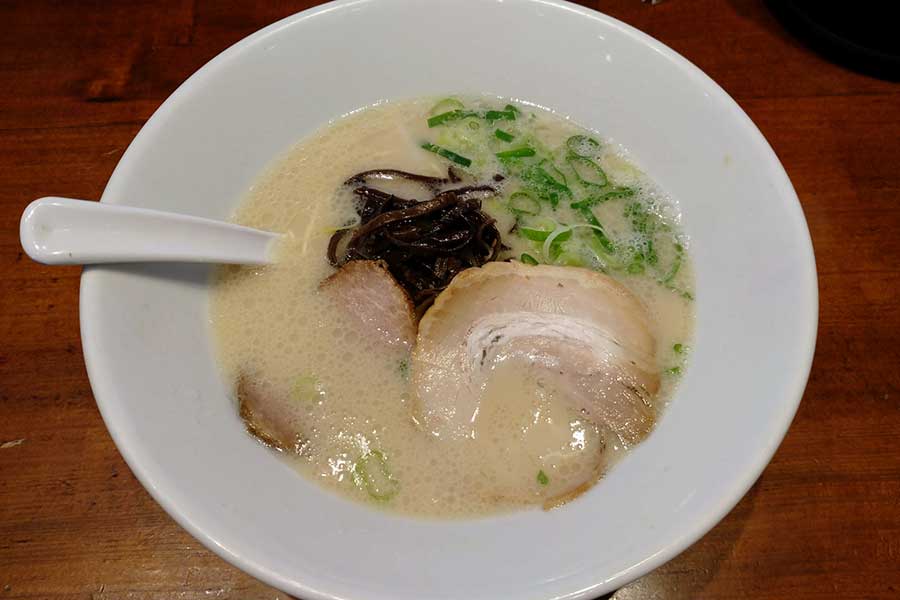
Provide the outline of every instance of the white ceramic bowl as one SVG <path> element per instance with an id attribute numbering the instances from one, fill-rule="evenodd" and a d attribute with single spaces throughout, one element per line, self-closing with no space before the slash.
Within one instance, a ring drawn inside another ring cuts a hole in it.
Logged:
<path id="1" fill-rule="evenodd" d="M 801 397 L 813 354 L 817 317 L 817 292 L 814 260 L 806 224 L 792 186 L 768 144 L 741 109 L 703 73 L 665 46 L 612 18 L 556 0 L 358 0 L 326 5 L 276 23 L 222 53 L 180 87 L 138 134 L 109 182 L 102 201 L 225 219 L 263 167 L 299 139 L 342 113 L 385 99 L 455 92 L 484 92 L 529 100 L 556 109 L 624 144 L 647 171 L 680 202 L 696 268 L 697 324 L 690 367 L 674 400 L 655 432 L 584 498 L 553 512 L 529 511 L 471 521 L 428 521 L 387 514 L 339 498 L 301 477 L 245 434 L 216 370 L 208 327 L 207 268 L 191 266 L 90 267 L 84 271 L 81 292 L 81 323 L 86 363 L 97 401 L 116 444 L 141 482 L 179 523 L 223 558 L 270 584 L 303 598 L 406 600 L 458 598 L 469 600 L 587 598 L 616 588 L 669 560 L 706 532 L 732 508 L 762 471 L 785 433 Z"/>

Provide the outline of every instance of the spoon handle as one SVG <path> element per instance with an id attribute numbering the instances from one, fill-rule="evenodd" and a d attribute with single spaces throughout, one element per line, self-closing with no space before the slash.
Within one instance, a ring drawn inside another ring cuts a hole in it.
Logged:
<path id="1" fill-rule="evenodd" d="M 20 240 L 25 251 L 33 260 L 46 264 L 82 264 L 165 261 L 260 265 L 272 262 L 272 249 L 279 234 L 258 230 L 229 223 L 180 214 L 88 201 L 55 197 L 46 197 L 33 201 L 24 211 L 20 224 Z"/>

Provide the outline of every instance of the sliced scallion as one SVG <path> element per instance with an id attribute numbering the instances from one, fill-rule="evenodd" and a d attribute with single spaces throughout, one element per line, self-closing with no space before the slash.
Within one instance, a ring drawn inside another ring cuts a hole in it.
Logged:
<path id="1" fill-rule="evenodd" d="M 489 121 L 508 120 L 516 120 L 518 110 L 514 107 L 510 105 L 507 105 L 504 110 L 489 110 L 485 112 L 484 118 Z"/>
<path id="2" fill-rule="evenodd" d="M 653 238 L 649 237 L 645 240 L 645 257 L 649 265 L 656 265 L 658 262 L 658 255 L 655 249 Z"/>
<path id="3" fill-rule="evenodd" d="M 594 236 L 598 241 L 600 245 L 606 253 L 611 255 L 615 253 L 615 246 L 606 234 L 602 226 L 590 208 L 583 208 L 578 211 L 591 227 L 592 226 Z"/>
<path id="4" fill-rule="evenodd" d="M 467 167 L 471 165 L 471 160 L 452 151 L 428 142 L 421 143 L 422 148 L 445 158 L 462 166 Z"/>
<path id="5" fill-rule="evenodd" d="M 464 105 L 460 100 L 451 97 L 443 99 L 434 105 L 429 112 L 430 115 L 437 115 L 455 110 L 460 110 L 464 109 Z"/>
<path id="6" fill-rule="evenodd" d="M 352 468 L 352 477 L 354 482 L 360 489 L 364 490 L 375 500 L 379 502 L 386 502 L 396 495 L 399 490 L 399 482 L 392 475 L 386 458 L 381 450 L 372 450 L 357 461 Z"/>
<path id="7" fill-rule="evenodd" d="M 545 159 L 539 163 L 539 166 L 546 170 L 551 177 L 564 186 L 568 185 L 567 179 L 564 173 L 558 169 L 556 165 L 549 160 Z"/>
<path id="8" fill-rule="evenodd" d="M 494 134 L 495 137 L 505 142 L 510 142 L 515 138 L 512 134 L 498 128 L 499 129 L 495 129 Z"/>
<path id="9" fill-rule="evenodd" d="M 537 474 L 537 481 L 540 485 L 545 486 L 549 484 L 549 478 L 542 469 Z"/>
<path id="10" fill-rule="evenodd" d="M 571 191 L 565 183 L 560 181 L 555 178 L 542 165 L 534 165 L 523 170 L 519 176 L 525 186 L 539 198 L 543 200 L 548 201 L 555 207 L 558 205 L 560 198 L 564 195 L 571 197 Z"/>
<path id="11" fill-rule="evenodd" d="M 539 229 L 534 229 L 526 227 L 519 227 L 518 230 L 521 235 L 527 239 L 534 241 L 542 241 L 546 240 L 548 236 L 553 232 Z"/>
<path id="12" fill-rule="evenodd" d="M 537 265 L 540 263 L 536 259 L 527 253 L 523 253 L 520 258 L 520 261 L 525 264 L 532 265 Z"/>
<path id="13" fill-rule="evenodd" d="M 660 283 L 669 285 L 678 273 L 681 267 L 683 259 L 683 248 L 680 244 L 676 243 L 674 247 L 675 249 L 675 256 L 672 264 L 668 272 L 660 278 Z"/>
<path id="14" fill-rule="evenodd" d="M 633 260 L 627 267 L 626 269 L 628 273 L 633 275 L 642 274 L 645 270 L 645 266 L 641 260 Z"/>
<path id="15" fill-rule="evenodd" d="M 532 241 L 543 242 L 558 228 L 558 223 L 552 219 L 544 217 L 527 218 L 517 226 L 517 230 L 521 236 Z"/>
<path id="16" fill-rule="evenodd" d="M 466 118 L 480 116 L 476 112 L 457 109 L 449 111 L 430 117 L 427 121 L 428 127 L 431 128 L 450 122 Z"/>
<path id="17" fill-rule="evenodd" d="M 526 192 L 522 191 L 517 191 L 510 196 L 508 206 L 511 211 L 516 214 L 533 215 L 539 214 L 541 209 L 540 204 L 536 199 Z"/>
<path id="18" fill-rule="evenodd" d="M 536 153 L 534 149 L 529 147 L 522 147 L 497 153 L 496 156 L 501 159 L 530 157 L 535 155 Z"/>
<path id="19" fill-rule="evenodd" d="M 685 299 L 690 301 L 694 301 L 694 297 L 691 292 L 678 287 L 669 283 L 665 283 L 659 280 L 659 282 L 664 288 L 668 289 L 673 292 Z"/>
<path id="20" fill-rule="evenodd" d="M 582 184 L 590 186 L 601 187 L 607 185 L 608 179 L 605 173 L 600 166 L 590 159 L 569 153 L 566 160 L 575 173 L 576 177 Z"/>
<path id="21" fill-rule="evenodd" d="M 559 265 L 559 260 L 563 252 L 562 244 L 566 241 L 571 238 L 573 233 L 571 229 L 561 233 L 553 238 L 549 246 L 548 258 Z"/>
<path id="22" fill-rule="evenodd" d="M 542 247 L 542 252 L 546 261 L 553 262 L 558 257 L 561 252 L 561 243 L 572 237 L 573 227 L 565 225 L 559 225 L 556 229 L 549 234 L 544 241 Z"/>
<path id="23" fill-rule="evenodd" d="M 305 402 L 317 404 L 324 400 L 326 393 L 324 388 L 316 376 L 312 375 L 301 375 L 294 379 L 291 388 L 290 394 L 292 399 L 298 402 Z"/>
<path id="24" fill-rule="evenodd" d="M 596 140 L 587 136 L 581 135 L 575 135 L 567 139 L 566 146 L 571 153 L 583 158 L 595 158 L 599 152 L 601 147 L 600 143 Z"/>
<path id="25" fill-rule="evenodd" d="M 639 202 L 635 201 L 627 204 L 624 209 L 624 216 L 628 217 L 631 221 L 632 226 L 636 232 L 649 235 L 654 233 L 657 227 L 658 221 L 652 213 L 643 205 Z"/>

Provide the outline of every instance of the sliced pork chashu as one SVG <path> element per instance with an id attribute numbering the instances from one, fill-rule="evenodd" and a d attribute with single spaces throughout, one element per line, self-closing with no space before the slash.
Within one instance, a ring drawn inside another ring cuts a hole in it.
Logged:
<path id="1" fill-rule="evenodd" d="M 483 390 L 494 366 L 506 361 L 522 361 L 541 371 L 587 419 L 616 436 L 626 448 L 640 441 L 651 429 L 657 417 L 652 399 L 660 386 L 655 357 L 655 342 L 645 308 L 625 287 L 607 276 L 581 268 L 524 265 L 516 262 L 497 262 L 460 272 L 420 321 L 417 343 L 412 356 L 413 416 L 425 430 L 440 438 L 474 437 Z"/>
<path id="2" fill-rule="evenodd" d="M 350 320 L 355 323 L 361 337 L 375 336 L 388 345 L 411 346 L 415 339 L 416 324 L 414 308 L 406 293 L 380 261 L 351 261 L 344 265 L 335 273 L 320 284 L 320 291 L 332 297 Z M 240 415 L 248 431 L 265 444 L 279 451 L 300 454 L 307 448 L 309 441 L 303 433 L 303 427 L 296 404 L 288 390 L 281 390 L 256 376 L 244 373 L 238 377 L 236 388 Z"/>
<path id="3" fill-rule="evenodd" d="M 350 318 L 358 323 L 360 336 L 377 336 L 389 344 L 399 344 L 411 348 L 416 336 L 416 324 L 415 309 L 405 290 L 400 286 L 381 261 L 354 260 L 346 263 L 335 273 L 320 283 L 320 291 L 331 296 Z"/>
<path id="4" fill-rule="evenodd" d="M 243 374 L 238 377 L 236 389 L 239 406 L 239 414 L 248 432 L 268 446 L 279 451 L 301 455 L 309 442 L 302 432 L 302 424 L 298 420 L 294 404 L 287 393 L 280 393 L 270 384 Z"/>

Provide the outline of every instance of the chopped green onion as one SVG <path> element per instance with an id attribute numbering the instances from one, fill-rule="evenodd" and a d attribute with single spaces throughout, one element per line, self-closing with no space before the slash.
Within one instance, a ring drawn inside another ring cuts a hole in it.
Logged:
<path id="1" fill-rule="evenodd" d="M 577 210 L 582 209 L 588 208 L 600 202 L 594 197 L 590 197 L 570 204 L 570 207 Z"/>
<path id="2" fill-rule="evenodd" d="M 352 470 L 352 477 L 354 482 L 360 489 L 365 490 L 375 501 L 385 502 L 391 499 L 399 490 L 399 482 L 393 478 L 385 455 L 379 450 L 372 450 L 353 465 Z"/>
<path id="3" fill-rule="evenodd" d="M 550 233 L 544 241 L 542 247 L 542 251 L 545 258 L 548 262 L 554 262 L 561 252 L 561 243 L 572 237 L 573 227 L 564 225 L 559 225 L 554 231 Z"/>
<path id="4" fill-rule="evenodd" d="M 672 347 L 673 352 L 680 357 L 680 364 L 677 365 L 664 370 L 663 373 L 667 375 L 680 375 L 683 371 L 686 360 L 687 349 L 682 343 L 675 343 Z"/>
<path id="5" fill-rule="evenodd" d="M 574 154 L 569 154 L 566 160 L 575 173 L 576 177 L 582 184 L 590 186 L 601 187 L 607 185 L 608 179 L 601 167 L 591 160 Z"/>
<path id="6" fill-rule="evenodd" d="M 694 301 L 694 297 L 692 293 L 686 290 L 684 290 L 672 284 L 659 281 L 661 285 L 685 299 L 690 301 Z"/>
<path id="7" fill-rule="evenodd" d="M 470 166 L 472 161 L 469 159 L 447 149 L 428 142 L 425 142 L 420 145 L 424 149 L 439 155 L 465 167 Z"/>
<path id="8" fill-rule="evenodd" d="M 578 211 L 592 227 L 593 225 L 593 234 L 598 241 L 605 252 L 612 255 L 615 251 L 615 247 L 606 234 L 605 231 L 590 208 L 583 208 Z"/>
<path id="9" fill-rule="evenodd" d="M 498 128 L 494 133 L 495 137 L 505 142 L 510 142 L 514 139 L 513 135 L 503 130 Z"/>
<path id="10" fill-rule="evenodd" d="M 544 242 L 557 228 L 558 224 L 553 219 L 542 217 L 539 217 L 526 220 L 517 227 L 517 231 L 524 237 L 532 241 Z"/>
<path id="11" fill-rule="evenodd" d="M 515 158 L 530 157 L 535 155 L 535 150 L 531 148 L 527 147 L 518 148 L 497 153 L 496 152 L 496 156 L 501 159 L 511 158 Z"/>
<path id="12" fill-rule="evenodd" d="M 653 238 L 647 237 L 645 244 L 645 255 L 647 262 L 651 265 L 656 265 L 658 262 L 658 255 L 656 252 L 654 243 Z"/>
<path id="13" fill-rule="evenodd" d="M 520 111 L 511 105 L 507 105 L 504 110 L 490 110 L 486 111 L 484 118 L 489 121 L 508 120 L 516 120 L 517 113 Z"/>
<path id="14" fill-rule="evenodd" d="M 519 227 L 518 230 L 523 237 L 532 241 L 542 241 L 546 240 L 548 236 L 552 233 L 552 231 L 548 231 L 523 227 Z"/>
<path id="15" fill-rule="evenodd" d="M 455 98 L 446 98 L 434 105 L 429 112 L 430 115 L 436 115 L 455 110 L 460 110 L 464 109 L 464 104 L 459 100 Z"/>
<path id="16" fill-rule="evenodd" d="M 525 186 L 541 199 L 550 202 L 553 207 L 557 206 L 562 195 L 566 195 L 571 197 L 571 191 L 565 183 L 562 183 L 556 179 L 541 165 L 534 165 L 522 171 L 519 176 Z"/>
<path id="17" fill-rule="evenodd" d="M 430 117 L 427 121 L 428 127 L 431 128 L 453 121 L 471 117 L 479 117 L 478 113 L 472 111 L 456 110 L 453 110 Z"/>
<path id="18" fill-rule="evenodd" d="M 683 247 L 679 244 L 675 243 L 675 256 L 671 267 L 667 274 L 660 279 L 660 283 L 664 284 L 669 284 L 675 277 L 679 271 L 683 260 Z"/>
<path id="19" fill-rule="evenodd" d="M 628 273 L 633 275 L 640 274 L 644 273 L 645 269 L 644 265 L 638 258 L 628 265 L 627 269 L 626 269 Z"/>
<path id="20" fill-rule="evenodd" d="M 519 109 L 515 106 L 511 104 L 507 104 L 505 107 L 505 111 L 514 113 L 516 115 L 520 115 L 521 113 Z"/>
<path id="21" fill-rule="evenodd" d="M 537 475 L 537 481 L 540 485 L 545 486 L 549 484 L 549 478 L 545 473 L 543 470 L 539 470 L 538 474 Z"/>
<path id="22" fill-rule="evenodd" d="M 578 157 L 587 158 L 594 158 L 599 153 L 601 146 L 599 142 L 592 138 L 582 135 L 576 135 L 567 139 L 566 145 L 570 152 Z"/>
<path id="23" fill-rule="evenodd" d="M 537 265 L 540 263 L 536 259 L 527 253 L 523 253 L 520 258 L 521 262 L 525 264 L 532 265 Z"/>
<path id="24" fill-rule="evenodd" d="M 557 168 L 555 164 L 550 161 L 545 159 L 538 164 L 547 171 L 549 175 L 555 179 L 558 182 L 564 185 L 569 185 L 566 176 Z"/>
<path id="25" fill-rule="evenodd" d="M 399 362 L 398 366 L 398 370 L 401 377 L 406 382 L 409 378 L 409 361 L 406 359 L 404 359 Z"/>
<path id="26" fill-rule="evenodd" d="M 554 237 L 549 245 L 549 249 L 548 256 L 551 261 L 558 262 L 558 260 L 562 254 L 562 244 L 572 237 L 572 230 L 564 231 Z"/>
<path id="27" fill-rule="evenodd" d="M 298 402 L 303 402 L 320 403 L 325 397 L 326 393 L 324 388 L 318 379 L 313 375 L 301 375 L 294 380 L 291 389 L 290 395 L 292 399 Z"/>
<path id="28" fill-rule="evenodd" d="M 616 187 L 599 194 L 590 196 L 583 200 L 571 204 L 570 206 L 575 209 L 587 208 L 614 199 L 629 197 L 635 195 L 635 190 L 627 187 Z"/>
<path id="29" fill-rule="evenodd" d="M 641 233 L 628 244 L 628 252 L 634 262 L 641 264 L 641 268 L 638 272 L 643 272 L 643 262 L 655 266 L 658 262 L 658 256 L 656 252 L 653 238 L 646 234 Z"/>
<path id="30" fill-rule="evenodd" d="M 540 213 L 541 208 L 539 202 L 529 194 L 523 191 L 517 191 L 511 195 L 508 206 L 511 211 L 516 214 L 536 215 Z"/>
<path id="31" fill-rule="evenodd" d="M 624 211 L 624 215 L 630 218 L 632 226 L 637 232 L 646 234 L 652 233 L 654 229 L 650 214 L 640 202 L 632 202 L 625 206 Z"/>

